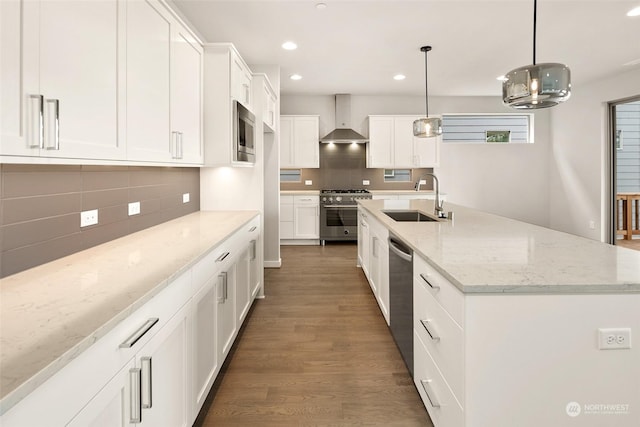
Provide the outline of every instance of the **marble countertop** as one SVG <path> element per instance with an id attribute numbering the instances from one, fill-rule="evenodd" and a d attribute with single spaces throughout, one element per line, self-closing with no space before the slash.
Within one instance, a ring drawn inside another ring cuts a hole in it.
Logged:
<path id="1" fill-rule="evenodd" d="M 454 220 L 438 222 L 396 222 L 384 214 L 381 210 L 417 210 L 433 215 L 434 202 L 430 200 L 358 200 L 359 204 L 411 247 L 464 293 L 640 293 L 640 252 L 603 243 L 565 233 L 451 204 L 446 209 L 454 212 Z"/>
<path id="2" fill-rule="evenodd" d="M 372 194 L 386 194 L 411 195 L 415 194 L 419 195 L 423 194 L 426 195 L 435 195 L 435 191 L 431 190 L 422 190 L 418 191 L 412 190 L 368 190 Z M 441 192 L 440 195 L 447 195 Z"/>
<path id="3" fill-rule="evenodd" d="M 281 190 L 280 193 L 282 195 L 319 195 L 321 190 Z"/>
<path id="4" fill-rule="evenodd" d="M 254 211 L 200 211 L 141 231 L 25 271 L 0 280 L 0 415 L 33 390 L 156 294 L 260 212 Z"/>

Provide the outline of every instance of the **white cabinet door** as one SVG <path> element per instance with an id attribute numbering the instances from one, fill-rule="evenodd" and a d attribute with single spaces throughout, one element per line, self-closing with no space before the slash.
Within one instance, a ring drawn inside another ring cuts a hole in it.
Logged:
<path id="1" fill-rule="evenodd" d="M 117 373 L 97 395 L 93 397 L 89 403 L 75 416 L 67 426 L 70 427 L 123 427 L 131 425 L 131 411 L 132 407 L 131 384 L 136 382 L 138 378 L 133 359 L 124 368 Z"/>
<path id="2" fill-rule="evenodd" d="M 414 151 L 415 167 L 439 167 L 440 151 L 440 146 L 442 142 L 442 135 L 437 137 L 429 138 L 414 138 Z"/>
<path id="3" fill-rule="evenodd" d="M 173 157 L 170 134 L 170 84 L 171 20 L 163 6 L 156 0 L 127 1 L 127 31 L 126 44 L 127 60 L 126 83 L 126 110 L 127 154 L 129 160 L 171 162 Z"/>
<path id="4" fill-rule="evenodd" d="M 379 117 L 371 116 L 369 119 L 369 135 L 367 165 L 368 168 L 394 168 L 394 148 L 393 144 L 394 138 L 394 122 L 393 117 Z"/>
<path id="5" fill-rule="evenodd" d="M 260 240 L 256 239 L 250 241 L 250 295 L 251 299 L 255 298 L 259 291 L 262 283 L 262 274 L 260 266 L 261 264 L 260 262 L 261 256 L 258 245 L 262 241 L 260 237 Z"/>
<path id="6" fill-rule="evenodd" d="M 414 155 L 414 139 L 418 139 L 413 136 L 413 125 L 414 117 L 396 117 L 394 120 L 394 168 L 412 168 L 418 166 Z"/>
<path id="7" fill-rule="evenodd" d="M 264 130 L 266 131 L 270 130 L 275 132 L 276 126 L 276 96 L 267 79 L 265 78 L 263 81 L 264 100 L 263 111 L 263 121 L 267 126 L 269 128 Z"/>
<path id="8" fill-rule="evenodd" d="M 2 6 L 2 81 L 3 85 L 2 142 L 2 154 L 95 159 L 123 159 L 125 155 L 124 144 L 118 139 L 118 83 L 124 66 L 123 45 L 119 38 L 121 22 L 121 6 L 117 0 L 97 1 L 61 1 L 22 2 L 22 14 L 15 16 L 17 2 L 11 1 Z M 5 96 L 5 82 L 8 88 Z"/>
<path id="9" fill-rule="evenodd" d="M 190 391 L 189 350 L 190 346 L 189 331 L 189 304 L 185 304 L 157 334 L 136 354 L 136 368 L 140 368 L 141 380 L 140 397 L 142 426 L 189 426 L 191 406 L 189 397 Z"/>
<path id="10" fill-rule="evenodd" d="M 361 266 L 367 278 L 369 278 L 370 274 L 369 267 L 370 269 L 370 231 L 369 226 L 366 220 L 366 215 L 364 214 L 360 216 L 359 225 L 358 235 L 359 241 L 359 251 L 361 258 Z"/>
<path id="11" fill-rule="evenodd" d="M 389 311 L 389 260 L 388 255 L 389 249 L 387 240 L 384 238 L 379 238 L 377 242 L 378 246 L 376 252 L 379 263 L 378 272 L 378 279 L 377 283 L 378 287 L 378 302 L 388 326 L 390 322 Z"/>
<path id="12" fill-rule="evenodd" d="M 293 167 L 293 132 L 294 118 L 290 117 L 280 116 L 280 168 L 292 168 Z"/>
<path id="13" fill-rule="evenodd" d="M 319 168 L 319 116 L 280 116 L 280 168 Z"/>
<path id="14" fill-rule="evenodd" d="M 379 240 L 378 236 L 373 233 L 370 228 L 369 238 L 370 236 L 369 255 L 369 283 L 376 298 L 378 298 L 378 286 L 380 274 L 380 259 Z"/>
<path id="15" fill-rule="evenodd" d="M 217 350 L 220 363 L 222 364 L 232 345 L 237 332 L 235 296 L 236 288 L 236 265 L 234 264 L 225 271 L 219 274 L 217 284 L 217 300 L 218 304 L 217 311 Z"/>
<path id="16" fill-rule="evenodd" d="M 39 57 L 37 48 L 39 43 L 38 34 L 39 4 L 35 2 L 26 2 L 18 0 L 2 0 L 0 4 L 0 83 L 1 87 L 0 106 L 0 154 L 8 155 L 39 156 L 41 141 L 40 128 L 41 124 L 40 117 L 40 91 L 38 74 L 39 70 Z"/>
<path id="17" fill-rule="evenodd" d="M 303 201 L 298 202 L 297 199 L 294 205 L 294 238 L 299 239 L 319 239 L 319 202 L 317 197 L 314 198 L 310 197 L 309 202 Z"/>
<path id="18" fill-rule="evenodd" d="M 194 414 L 198 413 L 202 407 L 219 369 L 216 341 L 217 329 L 217 302 L 216 297 L 217 293 L 217 275 L 213 275 L 206 283 L 193 297 L 192 302 L 193 359 L 193 395 L 195 403 Z"/>
<path id="19" fill-rule="evenodd" d="M 251 110 L 252 105 L 251 90 L 252 74 L 244 62 L 235 51 L 231 51 L 231 71 L 230 82 L 231 86 L 230 91 L 232 98 L 238 101 L 246 107 Z"/>
<path id="20" fill-rule="evenodd" d="M 251 301 L 250 276 L 250 247 L 246 247 L 242 252 L 236 264 L 236 308 L 237 324 L 241 325 L 249 309 Z"/>
<path id="21" fill-rule="evenodd" d="M 319 168 L 319 117 L 296 117 L 294 121 L 294 130 L 293 134 L 294 142 L 294 166 L 302 168 Z"/>
<path id="22" fill-rule="evenodd" d="M 175 22 L 173 26 L 171 67 L 171 124 L 173 152 L 174 156 L 184 163 L 203 163 L 203 150 L 201 133 L 202 125 L 202 71 L 203 49 L 197 42 L 182 26 Z"/>

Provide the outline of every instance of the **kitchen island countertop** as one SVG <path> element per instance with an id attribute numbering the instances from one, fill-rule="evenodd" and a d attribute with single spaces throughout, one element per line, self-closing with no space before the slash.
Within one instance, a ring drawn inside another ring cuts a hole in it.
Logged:
<path id="1" fill-rule="evenodd" d="M 454 211 L 454 220 L 438 222 L 396 222 L 384 214 L 382 210 L 417 210 L 433 215 L 434 202 L 430 200 L 358 200 L 359 204 L 427 261 L 464 293 L 640 293 L 640 252 L 603 243 L 511 219 L 447 203 L 445 209 Z"/>
<path id="2" fill-rule="evenodd" d="M 258 215 L 259 211 L 199 211 L 10 276 L 0 279 L 0 414 L 5 412 L 109 331 L 240 228 Z"/>

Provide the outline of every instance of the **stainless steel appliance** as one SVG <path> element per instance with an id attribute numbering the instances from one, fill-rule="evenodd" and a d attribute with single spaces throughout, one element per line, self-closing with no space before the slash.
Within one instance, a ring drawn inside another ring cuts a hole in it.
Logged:
<path id="1" fill-rule="evenodd" d="M 233 112 L 233 160 L 254 163 L 255 161 L 255 117 L 253 113 L 236 100 L 233 100 Z"/>
<path id="2" fill-rule="evenodd" d="M 320 197 L 320 239 L 323 245 L 327 241 L 357 241 L 357 199 L 371 199 L 372 195 L 367 190 L 359 189 L 356 190 L 350 189 L 348 190 L 322 190 Z"/>
<path id="3" fill-rule="evenodd" d="M 412 378 L 413 378 L 413 269 L 413 251 L 394 235 L 390 234 L 388 239 L 389 247 L 389 306 L 390 328 L 394 339 L 399 349 Z"/>

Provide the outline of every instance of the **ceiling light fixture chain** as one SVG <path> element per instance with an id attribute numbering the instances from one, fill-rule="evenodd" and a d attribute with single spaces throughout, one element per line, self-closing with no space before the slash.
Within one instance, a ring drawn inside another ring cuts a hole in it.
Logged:
<path id="1" fill-rule="evenodd" d="M 434 137 L 442 134 L 442 122 L 440 118 L 430 118 L 429 115 L 428 90 L 428 52 L 432 50 L 432 46 L 423 46 L 420 50 L 425 54 L 425 93 L 426 117 L 413 121 L 413 130 L 414 136 L 422 138 Z"/>

